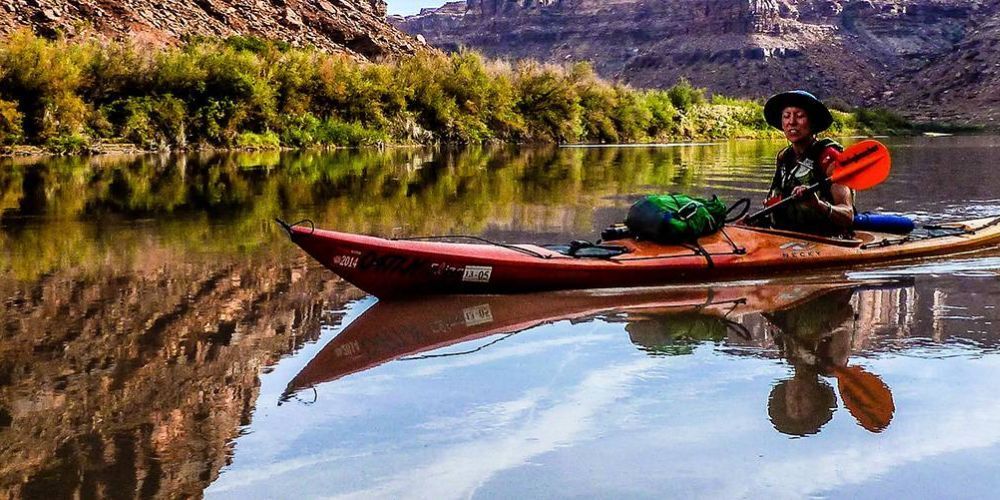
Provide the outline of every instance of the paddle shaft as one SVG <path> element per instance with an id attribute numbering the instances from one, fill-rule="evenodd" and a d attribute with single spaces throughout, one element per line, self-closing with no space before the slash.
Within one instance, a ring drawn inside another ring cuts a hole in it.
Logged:
<path id="1" fill-rule="evenodd" d="M 795 201 L 800 199 L 806 195 L 814 193 L 818 190 L 825 184 L 832 183 L 832 177 L 807 187 L 806 191 L 799 196 L 795 196 L 783 199 L 777 203 L 755 213 L 746 218 L 746 223 L 750 224 L 763 217 L 772 213 L 776 210 Z"/>

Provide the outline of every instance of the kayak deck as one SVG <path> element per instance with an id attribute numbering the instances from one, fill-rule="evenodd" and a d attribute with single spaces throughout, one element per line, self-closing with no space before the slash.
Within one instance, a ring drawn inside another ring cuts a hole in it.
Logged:
<path id="1" fill-rule="evenodd" d="M 924 227 L 906 236 L 858 231 L 853 239 L 838 239 L 788 231 L 732 224 L 691 244 L 666 245 L 629 238 L 607 242 L 608 252 L 586 253 L 586 245 L 573 252 L 562 246 L 517 245 L 428 241 L 417 239 L 391 239 L 286 225 L 292 240 L 326 267 L 358 287 L 381 298 L 427 294 L 514 293 L 547 290 L 641 286 L 711 279 L 743 278 L 794 272 L 805 269 L 842 267 L 969 251 L 1000 241 L 1000 216 Z"/>

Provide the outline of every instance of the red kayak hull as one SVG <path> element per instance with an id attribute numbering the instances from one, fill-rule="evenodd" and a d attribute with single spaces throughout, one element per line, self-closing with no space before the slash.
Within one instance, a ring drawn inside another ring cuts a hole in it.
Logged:
<path id="1" fill-rule="evenodd" d="M 953 223 L 948 227 L 965 229 L 962 234 L 916 239 L 878 233 L 858 232 L 855 240 L 832 239 L 805 234 L 735 225 L 699 240 L 697 245 L 665 245 L 631 239 L 609 242 L 627 248 L 627 253 L 609 258 L 573 257 L 536 245 L 497 245 L 390 239 L 294 226 L 289 229 L 292 240 L 318 261 L 349 282 L 380 298 L 407 297 L 434 294 L 518 293 L 548 290 L 642 286 L 684 282 L 758 277 L 799 272 L 806 269 L 839 268 L 975 250 L 994 245 L 1000 240 L 1000 217 Z"/>

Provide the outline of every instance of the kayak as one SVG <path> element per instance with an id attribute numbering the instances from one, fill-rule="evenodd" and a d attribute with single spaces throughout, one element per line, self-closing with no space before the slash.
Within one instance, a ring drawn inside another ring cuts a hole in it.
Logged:
<path id="1" fill-rule="evenodd" d="M 649 286 L 674 283 L 745 279 L 818 269 L 852 267 L 977 250 L 1000 243 L 1000 216 L 948 223 L 922 226 L 905 235 L 858 230 L 852 239 L 826 237 L 797 232 L 733 224 L 689 244 L 669 245 L 629 238 L 594 244 L 576 241 L 568 245 L 548 245 L 495 243 L 477 239 L 473 242 L 440 241 L 426 238 L 394 239 L 317 229 L 311 225 L 279 223 L 288 231 L 292 241 L 327 268 L 359 288 L 381 299 L 418 296 L 428 294 L 499 294 L 572 289 Z"/>
<path id="2" fill-rule="evenodd" d="M 411 300 L 377 302 L 349 324 L 316 355 L 289 383 L 284 394 L 285 399 L 300 390 L 370 369 L 393 360 L 496 335 L 511 334 L 558 321 L 581 321 L 602 317 L 615 322 L 623 321 L 634 325 L 658 318 L 679 318 L 686 314 L 719 322 L 735 341 L 753 344 L 752 334 L 738 321 L 747 314 L 784 310 L 811 302 L 837 290 L 851 290 L 868 285 L 885 286 L 884 282 L 854 282 L 841 279 L 818 282 L 743 282 L 709 285 L 687 285 L 619 290 L 564 291 L 522 295 L 458 296 L 432 296 Z M 653 354 L 666 343 L 684 343 L 686 339 L 663 336 L 685 335 L 678 319 L 675 333 L 661 325 L 653 329 L 659 334 L 651 335 L 642 328 L 628 328 L 633 344 Z M 459 355 L 465 350 L 438 355 Z"/>

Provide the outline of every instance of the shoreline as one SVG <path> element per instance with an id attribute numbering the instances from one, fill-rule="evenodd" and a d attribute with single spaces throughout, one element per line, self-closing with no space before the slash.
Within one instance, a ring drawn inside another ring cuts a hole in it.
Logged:
<path id="1" fill-rule="evenodd" d="M 36 145 L 18 144 L 0 147 L 0 159 L 34 159 L 125 155 L 130 156 L 161 154 L 207 153 L 246 153 L 357 150 L 381 151 L 386 149 L 423 148 L 461 148 L 475 145 L 488 146 L 549 146 L 563 148 L 612 148 L 616 147 L 631 148 L 654 147 L 690 147 L 708 145 L 731 141 L 769 139 L 767 136 L 756 135 L 719 138 L 674 138 L 645 142 L 602 143 L 580 142 L 555 143 L 546 141 L 506 142 L 491 141 L 483 143 L 466 144 L 456 143 L 389 143 L 366 146 L 317 145 L 298 147 L 257 148 L 249 147 L 226 147 L 203 145 L 169 148 L 146 149 L 134 143 L 118 142 L 96 142 L 79 152 L 67 153 Z M 971 131 L 939 132 L 914 130 L 907 133 L 884 134 L 856 131 L 830 136 L 837 138 L 909 137 L 943 137 L 1000 133 L 1000 130 L 985 128 Z M 773 139 L 780 140 L 780 134 L 774 134 Z"/>
<path id="2" fill-rule="evenodd" d="M 395 148 L 424 147 L 423 145 L 391 144 L 380 146 L 346 146 L 320 145 L 294 148 L 290 147 L 267 148 L 229 147 L 204 146 L 149 149 L 145 149 L 133 143 L 96 143 L 91 145 L 82 152 L 66 153 L 52 150 L 41 146 L 29 145 L 13 145 L 0 148 L 0 159 L 18 159 L 80 157 L 114 155 L 142 155 L 165 154 L 198 153 L 206 152 L 215 153 L 287 152 L 294 151 L 329 151 L 341 149 L 363 149 L 380 150 L 388 148 Z"/>

